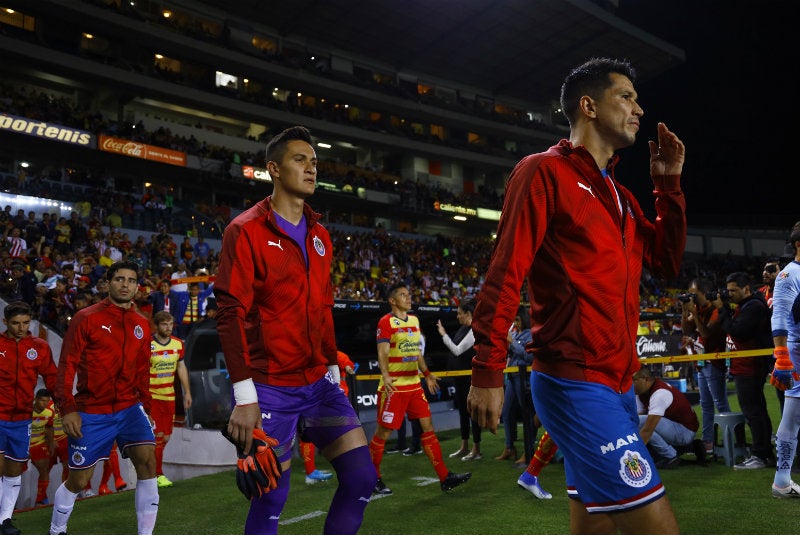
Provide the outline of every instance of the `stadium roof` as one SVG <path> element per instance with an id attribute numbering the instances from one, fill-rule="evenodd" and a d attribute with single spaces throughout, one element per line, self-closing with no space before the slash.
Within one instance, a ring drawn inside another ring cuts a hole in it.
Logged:
<path id="1" fill-rule="evenodd" d="M 435 77 L 430 81 L 449 80 L 487 92 L 486 97 L 503 96 L 539 104 L 557 100 L 566 68 L 594 56 L 620 57 L 629 59 L 637 69 L 640 81 L 646 81 L 685 61 L 684 51 L 626 22 L 598 4 L 613 4 L 588 0 L 374 0 L 364 2 L 345 0 L 293 0 L 289 2 L 264 2 L 260 0 L 228 0 L 226 9 L 231 15 L 262 24 L 276 31 L 280 37 L 292 42 L 304 42 L 311 51 L 318 44 L 321 50 L 334 51 L 380 61 L 398 72 Z M 219 6 L 215 0 L 203 0 L 208 4 Z"/>

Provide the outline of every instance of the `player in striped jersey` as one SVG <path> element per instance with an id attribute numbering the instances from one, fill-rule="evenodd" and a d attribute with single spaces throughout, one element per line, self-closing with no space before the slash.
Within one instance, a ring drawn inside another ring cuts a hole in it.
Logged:
<path id="1" fill-rule="evenodd" d="M 169 487 L 174 484 L 163 474 L 163 451 L 171 436 L 175 411 L 175 391 L 174 387 L 176 374 L 180 382 L 183 396 L 184 409 L 188 410 L 192 402 L 187 368 L 184 362 L 184 345 L 182 340 L 172 335 L 174 319 L 168 311 L 162 310 L 152 315 L 155 329 L 152 335 L 150 367 L 150 389 L 152 397 L 151 415 L 154 421 L 156 442 L 155 453 L 156 459 L 157 481 L 159 487 Z"/>

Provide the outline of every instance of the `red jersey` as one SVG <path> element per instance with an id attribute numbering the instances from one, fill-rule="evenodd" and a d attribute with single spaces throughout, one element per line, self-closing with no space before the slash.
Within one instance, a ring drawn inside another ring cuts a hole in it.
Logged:
<path id="1" fill-rule="evenodd" d="M 333 295 L 331 282 L 332 242 L 326 229 L 319 224 L 320 215 L 305 204 L 304 213 L 307 225 L 306 247 L 308 255 L 308 266 L 299 246 L 278 227 L 268 197 L 236 217 L 225 229 L 214 291 L 218 307 L 216 318 L 220 341 L 232 383 L 251 378 L 258 383 L 282 386 L 298 386 L 312 383 L 324 376 L 328 365 L 338 365 L 332 313 Z"/>
<path id="2" fill-rule="evenodd" d="M 150 346 L 151 334 L 148 320 L 133 307 L 126 309 L 116 305 L 107 298 L 100 302 L 80 310 L 70 321 L 62 346 L 54 394 L 62 416 L 75 411 L 97 414 L 107 414 L 120 411 L 140 402 L 148 413 L 150 408 Z M 75 395 L 72 386 L 77 374 L 77 383 Z"/>
<path id="3" fill-rule="evenodd" d="M 478 354 L 473 359 L 472 384 L 478 387 L 502 387 L 507 351 L 507 332 L 517 312 L 523 280 L 527 277 L 531 309 L 533 369 L 555 377 L 605 384 L 617 392 L 630 390 L 633 373 L 640 367 L 635 343 L 639 316 L 639 285 L 643 261 L 657 277 L 673 277 L 678 273 L 686 241 L 685 199 L 680 189 L 680 176 L 654 176 L 657 219 L 650 223 L 631 192 L 615 181 L 618 198 L 586 149 L 563 140 L 546 152 L 531 155 L 518 162 L 509 179 L 497 239 L 472 324 Z M 619 156 L 614 156 L 607 169 L 611 180 Z"/>
<path id="4" fill-rule="evenodd" d="M 55 387 L 57 371 L 50 347 L 46 341 L 29 333 L 19 341 L 4 332 L 0 336 L 0 420 L 9 421 L 19 421 L 31 419 L 33 401 L 39 375 L 42 376 L 46 387 L 51 390 Z"/>

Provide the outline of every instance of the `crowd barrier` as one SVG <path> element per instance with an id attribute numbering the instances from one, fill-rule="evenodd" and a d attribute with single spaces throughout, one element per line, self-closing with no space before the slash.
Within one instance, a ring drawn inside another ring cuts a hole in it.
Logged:
<path id="1" fill-rule="evenodd" d="M 704 354 L 683 354 L 677 355 L 641 357 L 639 362 L 649 365 L 660 364 L 667 365 L 709 360 L 726 359 L 772 355 L 773 348 L 760 349 L 730 352 L 720 352 Z M 373 408 L 377 405 L 377 387 L 381 374 L 359 374 L 347 378 L 350 388 L 351 401 L 359 414 L 362 410 Z M 533 447 L 537 430 L 523 424 L 524 443 L 526 459 L 530 460 L 533 454 Z M 513 366 L 504 368 L 503 373 L 518 373 L 523 375 L 522 384 L 529 385 L 528 375 L 532 368 L 528 366 Z M 472 370 L 430 371 L 441 379 L 462 376 L 471 376 Z M 683 392 L 686 392 L 686 378 L 674 379 L 665 377 L 664 380 Z M 532 402 L 530 406 L 523 407 L 523 411 L 533 410 Z"/>

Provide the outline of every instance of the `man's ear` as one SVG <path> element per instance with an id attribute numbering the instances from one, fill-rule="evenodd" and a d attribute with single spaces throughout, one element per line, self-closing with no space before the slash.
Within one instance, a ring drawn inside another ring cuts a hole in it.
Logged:
<path id="1" fill-rule="evenodd" d="M 588 95 L 583 95 L 579 101 L 579 108 L 582 113 L 588 117 L 593 118 L 596 116 L 596 112 L 594 100 Z"/>
<path id="2" fill-rule="evenodd" d="M 269 171 L 270 176 L 273 180 L 277 177 L 279 176 L 279 168 L 278 163 L 272 160 L 267 162 L 266 166 L 268 173 Z"/>

